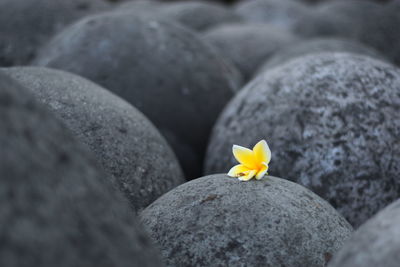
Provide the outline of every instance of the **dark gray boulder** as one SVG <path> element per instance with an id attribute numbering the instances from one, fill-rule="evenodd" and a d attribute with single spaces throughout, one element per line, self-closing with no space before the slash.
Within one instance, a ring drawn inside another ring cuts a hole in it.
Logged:
<path id="1" fill-rule="evenodd" d="M 173 148 L 184 145 L 189 147 L 202 159 L 211 127 L 222 108 L 240 87 L 242 79 L 236 69 L 222 60 L 212 48 L 202 42 L 195 34 L 183 27 L 172 23 L 140 18 L 128 13 L 109 13 L 86 18 L 72 25 L 55 37 L 41 52 L 35 62 L 38 65 L 61 69 L 75 73 L 92 80 L 122 97 L 144 113 L 159 129 L 167 137 L 171 133 L 176 137 L 168 140 Z M 186 162 L 186 155 L 177 154 L 187 177 L 196 177 L 200 171 L 201 161 L 192 166 Z"/>
<path id="2" fill-rule="evenodd" d="M 227 171 L 235 161 L 231 154 L 232 143 L 248 147 L 263 139 L 267 140 L 273 153 L 270 168 L 270 174 L 288 178 L 309 188 L 328 201 L 354 225 L 358 226 L 381 209 L 400 196 L 400 130 L 400 118 L 398 114 L 400 107 L 400 70 L 391 65 L 365 56 L 343 53 L 320 53 L 295 59 L 260 75 L 245 87 L 226 107 L 214 129 L 208 149 L 205 166 L 207 173 Z"/>
<path id="3" fill-rule="evenodd" d="M 332 1 L 320 4 L 320 5 L 313 9 L 309 16 L 301 18 L 296 25 L 295 29 L 297 33 L 307 37 L 330 36 L 335 36 L 359 40 L 358 36 L 366 29 L 369 20 L 373 19 L 382 9 L 382 5 L 372 2 L 360 0 L 349 0 L 347 1 Z M 370 36 L 377 34 L 374 32 L 370 32 Z"/>
<path id="4" fill-rule="evenodd" d="M 57 266 L 64 267 L 79 266 L 98 267 L 121 266 L 160 266 L 159 257 L 150 241 L 129 210 L 129 206 L 112 187 L 92 157 L 82 145 L 74 139 L 68 129 L 51 115 L 48 110 L 38 105 L 27 89 L 0 73 L 0 219 L 0 265 L 10 267 L 34 266 L 51 267 Z"/>
<path id="5" fill-rule="evenodd" d="M 309 16 L 300 20 L 296 27 L 296 32 L 305 37 L 328 36 L 337 36 L 356 40 L 366 44 L 378 50 L 390 60 L 400 66 L 400 35 L 398 29 L 400 22 L 400 5 L 397 0 L 385 5 L 372 2 L 357 0 L 350 1 L 334 1 L 322 4 Z"/>
<path id="6" fill-rule="evenodd" d="M 88 146 L 109 176 L 115 187 L 122 191 L 129 201 L 133 209 L 137 211 L 146 207 L 161 195 L 183 182 L 184 178 L 178 162 L 168 144 L 155 128 L 139 111 L 123 100 L 97 85 L 79 76 L 61 71 L 37 67 L 15 67 L 2 70 L 24 86 L 30 89 L 38 101 L 44 104 L 74 133 L 77 138 Z"/>
<path id="7" fill-rule="evenodd" d="M 377 266 L 394 267 L 399 266 L 400 258 L 399 252 L 400 248 L 400 231 L 399 227 L 400 221 L 400 200 L 398 200 L 387 207 L 361 226 L 339 251 L 334 257 L 329 265 L 331 267 L 373 267 Z"/>
<path id="8" fill-rule="evenodd" d="M 318 38 L 301 41 L 296 43 L 288 46 L 278 51 L 270 58 L 258 69 L 258 73 L 262 73 L 267 70 L 285 63 L 290 60 L 306 55 L 314 53 L 329 52 L 346 52 L 364 55 L 383 60 L 386 58 L 378 52 L 373 48 L 367 46 L 359 42 L 351 40 L 338 38 L 331 38 L 327 37 L 325 38 Z"/>
<path id="9" fill-rule="evenodd" d="M 226 24 L 212 29 L 203 34 L 203 39 L 216 47 L 217 50 L 230 61 L 236 65 L 243 75 L 246 81 L 251 77 L 252 77 L 257 68 L 277 51 L 287 45 L 297 42 L 298 38 L 286 31 L 275 27 L 263 24 Z"/>
<path id="10" fill-rule="evenodd" d="M 203 31 L 211 27 L 224 23 L 240 22 L 242 20 L 240 16 L 236 14 L 231 10 L 217 3 L 198 1 L 186 1 L 167 3 L 158 3 L 154 1 L 149 1 L 145 2 L 141 1 L 134 1 L 121 4 L 118 9 L 137 14 L 140 13 L 145 16 L 153 18 L 173 21 L 178 22 L 184 26 L 197 31 Z"/>
<path id="11" fill-rule="evenodd" d="M 0 66 L 7 66 L 28 64 L 31 59 L 35 56 L 37 49 L 51 37 L 55 33 L 73 21 L 89 14 L 107 9 L 109 6 L 108 0 L 95 0 L 97 1 L 86 0 L 0 0 L 0 34 L 1 38 L 0 45 Z"/>
<path id="12" fill-rule="evenodd" d="M 286 0 L 254 0 L 250 1 L 241 1 L 236 4 L 234 8 L 235 12 L 242 17 L 245 21 L 259 23 L 265 23 L 280 27 L 287 30 L 292 30 L 300 19 L 308 16 L 311 11 L 311 9 L 300 1 Z"/>
<path id="13" fill-rule="evenodd" d="M 375 17 L 370 18 L 367 22 L 363 32 L 359 38 L 361 41 L 366 43 L 380 51 L 389 59 L 393 61 L 396 65 L 400 66 L 400 34 L 398 29 L 398 25 L 400 25 L 400 1 L 393 1 L 381 8 L 381 12 L 377 12 Z"/>
<path id="14" fill-rule="evenodd" d="M 242 182 L 223 174 L 218 174 L 197 179 L 184 184 L 167 193 L 144 210 L 141 215 L 141 219 L 152 237 L 157 243 L 168 266 L 324 266 L 330 258 L 342 245 L 352 232 L 350 224 L 326 202 L 302 186 L 279 178 L 267 177 L 259 181 Z"/>

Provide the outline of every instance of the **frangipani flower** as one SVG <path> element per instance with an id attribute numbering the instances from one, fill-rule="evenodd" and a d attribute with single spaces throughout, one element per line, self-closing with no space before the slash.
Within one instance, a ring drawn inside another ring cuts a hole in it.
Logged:
<path id="1" fill-rule="evenodd" d="M 254 177 L 258 180 L 262 178 L 267 173 L 268 169 L 268 165 L 271 159 L 271 152 L 267 143 L 265 140 L 260 140 L 253 148 L 253 150 L 237 145 L 233 145 L 232 149 L 234 157 L 240 164 L 233 167 L 228 171 L 228 176 L 232 177 L 236 177 L 242 181 L 248 181 Z"/>

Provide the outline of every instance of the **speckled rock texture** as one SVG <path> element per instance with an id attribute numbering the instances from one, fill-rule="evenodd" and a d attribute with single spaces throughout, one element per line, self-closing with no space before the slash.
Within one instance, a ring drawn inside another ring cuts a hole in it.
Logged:
<path id="1" fill-rule="evenodd" d="M 108 174 L 115 187 L 122 191 L 129 200 L 133 209 L 137 211 L 146 207 L 160 196 L 178 185 L 185 180 L 179 164 L 169 145 L 157 130 L 139 111 L 123 100 L 97 85 L 79 76 L 61 71 L 37 67 L 15 67 L 3 70 L 22 85 L 30 89 L 37 99 L 48 107 L 75 135 L 79 140 L 87 145 Z"/>
<path id="2" fill-rule="evenodd" d="M 208 149 L 205 167 L 206 173 L 227 172 L 235 163 L 231 150 L 233 144 L 249 147 L 262 139 L 267 140 L 272 151 L 272 159 L 269 170 L 271 174 L 287 178 L 308 187 L 328 201 L 356 227 L 387 205 L 400 196 L 400 117 L 398 112 L 400 108 L 400 70 L 393 66 L 364 56 L 344 53 L 320 53 L 299 58 L 264 73 L 247 85 L 227 106 L 215 126 Z"/>
<path id="3" fill-rule="evenodd" d="M 400 219 L 400 200 L 398 200 L 387 207 L 361 226 L 339 251 L 332 260 L 330 267 L 373 267 L 377 266 L 394 267 L 399 266 L 400 258 L 399 252 L 400 248 L 400 231 L 399 227 Z"/>
<path id="4" fill-rule="evenodd" d="M 230 61 L 236 65 L 243 75 L 245 80 L 248 80 L 262 63 L 274 54 L 278 50 L 298 40 L 298 38 L 286 31 L 275 27 L 262 24 L 226 24 L 212 29 L 203 34 L 203 39 L 216 47 L 217 50 Z"/>
<path id="5" fill-rule="evenodd" d="M 167 138 L 171 133 L 176 137 L 168 140 L 173 148 L 183 146 L 190 147 L 198 157 L 196 166 L 186 162 L 186 154 L 177 154 L 187 177 L 198 177 L 204 152 L 211 128 L 217 116 L 227 102 L 241 86 L 241 76 L 234 66 L 228 64 L 208 45 L 204 43 L 193 33 L 187 29 L 173 23 L 148 20 L 124 13 L 110 13 L 89 17 L 72 25 L 58 35 L 42 50 L 35 63 L 39 65 L 61 69 L 75 73 L 92 80 L 122 97 L 143 112 L 159 129 Z M 173 143 L 176 139 L 179 143 Z"/>
<path id="6" fill-rule="evenodd" d="M 287 30 L 292 30 L 300 19 L 303 17 L 307 17 L 311 11 L 311 9 L 300 1 L 286 0 L 253 0 L 251 1 L 241 1 L 236 4 L 234 8 L 235 12 L 242 17 L 245 21 L 259 23 L 265 23 L 277 26 Z"/>
<path id="7" fill-rule="evenodd" d="M 317 38 L 298 42 L 295 44 L 290 45 L 278 51 L 271 57 L 258 69 L 258 73 L 262 73 L 267 70 L 285 63 L 290 60 L 306 55 L 314 53 L 331 52 L 346 52 L 365 55 L 382 60 L 386 58 L 374 49 L 356 41 L 344 39 L 336 38 Z"/>
<path id="8" fill-rule="evenodd" d="M 22 87 L 12 80 L 0 73 L 0 241 L 0 266 L 15 267 L 35 266 L 50 267 L 58 266 L 62 267 L 81 266 L 93 267 L 126 266 L 160 266 L 159 256 L 150 241 L 129 210 L 129 206 L 111 186 L 87 150 L 73 138 L 68 129 L 52 116 L 49 111 L 37 104 L 26 88 Z"/>
<path id="9" fill-rule="evenodd" d="M 150 2 L 134 1 L 121 4 L 118 10 L 124 10 L 128 12 L 138 13 L 139 12 L 148 17 L 178 22 L 184 26 L 197 31 L 203 31 L 211 27 L 224 23 L 241 22 L 242 18 L 231 10 L 221 4 L 201 1 L 186 1 L 155 4 L 158 2 Z"/>
<path id="10" fill-rule="evenodd" d="M 110 6 L 107 0 L 97 0 L 95 1 L 87 0 L 0 0 L 0 34 L 1 38 L 0 45 L 0 66 L 7 66 L 28 64 L 31 59 L 35 56 L 37 49 L 51 37 L 55 33 L 73 21 L 91 13 L 98 12 L 106 9 Z"/>
<path id="11" fill-rule="evenodd" d="M 296 32 L 306 37 L 325 36 L 338 36 L 357 40 L 377 49 L 385 55 L 390 60 L 400 66 L 400 35 L 398 29 L 400 22 L 400 4 L 397 0 L 385 5 L 361 0 L 352 0 L 350 1 L 334 1 L 322 4 L 309 16 L 300 20 L 296 27 Z"/>
<path id="12" fill-rule="evenodd" d="M 235 178 L 229 178 L 224 173 L 200 178 L 184 184 L 167 193 L 143 211 L 140 218 L 154 240 L 158 243 L 167 266 L 311 266 L 324 266 L 330 258 L 342 245 L 352 232 L 350 224 L 326 202 L 302 186 L 283 179 L 268 176 L 259 181 L 242 182 Z"/>

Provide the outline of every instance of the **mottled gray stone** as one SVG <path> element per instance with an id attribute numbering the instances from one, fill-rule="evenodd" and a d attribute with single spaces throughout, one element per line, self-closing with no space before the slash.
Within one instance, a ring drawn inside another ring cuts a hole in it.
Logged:
<path id="1" fill-rule="evenodd" d="M 300 1 L 286 0 L 254 0 L 250 1 L 242 1 L 235 5 L 234 9 L 237 14 L 241 16 L 244 20 L 249 22 L 264 23 L 275 25 L 287 30 L 292 30 L 299 20 L 303 17 L 307 17 L 311 11 L 310 8 L 305 5 Z"/>
<path id="2" fill-rule="evenodd" d="M 269 59 L 258 69 L 258 73 L 262 73 L 267 70 L 285 63 L 290 60 L 306 55 L 314 53 L 329 52 L 346 52 L 358 54 L 362 54 L 368 56 L 383 60 L 386 58 L 374 49 L 356 41 L 346 39 L 334 38 L 317 38 L 298 42 L 295 44 L 290 45 L 278 51 Z"/>
<path id="3" fill-rule="evenodd" d="M 157 243 L 168 266 L 310 266 L 324 266 L 330 258 L 342 245 L 352 232 L 350 224 L 326 202 L 302 186 L 279 178 L 267 177 L 259 181 L 242 182 L 235 178 L 229 178 L 224 173 L 200 178 L 184 184 L 167 193 L 144 210 L 140 216 L 151 236 Z"/>
<path id="4" fill-rule="evenodd" d="M 209 28 L 223 23 L 238 22 L 242 21 L 241 17 L 222 5 L 216 3 L 197 1 L 176 2 L 170 3 L 164 3 L 150 2 L 134 1 L 132 2 L 124 3 L 119 8 L 120 10 L 124 10 L 128 12 L 139 13 L 148 17 L 153 18 L 173 21 L 178 22 L 186 27 L 190 28 L 197 31 L 203 31 Z"/>
<path id="5" fill-rule="evenodd" d="M 15 267 L 39 266 L 46 267 L 61 267 L 82 266 L 91 267 L 160 266 L 159 256 L 129 209 L 128 205 L 112 187 L 87 150 L 73 138 L 68 129 L 52 116 L 48 110 L 38 105 L 28 91 L 4 75 L 0 73 L 0 225 L 0 266 Z"/>
<path id="6" fill-rule="evenodd" d="M 16 67 L 2 70 L 24 86 L 30 89 L 37 99 L 48 107 L 58 118 L 64 122 L 77 138 L 88 146 L 104 169 L 109 174 L 109 178 L 117 189 L 122 191 L 128 199 L 133 209 L 137 211 L 146 207 L 161 195 L 183 182 L 184 178 L 178 162 L 168 144 L 155 128 L 139 111 L 123 100 L 108 91 L 93 83 L 76 75 L 60 71 L 37 67 Z"/>
<path id="7" fill-rule="evenodd" d="M 254 73 L 260 65 L 277 51 L 283 47 L 297 41 L 299 39 L 287 31 L 264 24 L 226 24 L 212 29 L 203 34 L 203 39 L 216 47 L 220 53 L 237 66 L 247 81 Z"/>
<path id="8" fill-rule="evenodd" d="M 329 265 L 331 267 L 374 267 L 378 266 L 391 267 L 398 267 L 400 262 L 400 230 L 399 226 L 400 222 L 400 200 L 398 200 L 387 207 L 360 227 L 354 234 L 345 244 L 334 257 Z"/>
<path id="9" fill-rule="evenodd" d="M 252 146 L 262 139 L 266 139 L 272 149 L 271 174 L 284 177 L 304 185 L 327 200 L 345 216 L 353 225 L 358 226 L 382 208 L 400 196 L 400 116 L 400 72 L 396 67 L 365 56 L 342 53 L 320 53 L 299 58 L 264 73 L 247 85 L 226 107 L 214 129 L 208 149 L 205 166 L 207 173 L 226 171 L 235 163 L 231 150 L 233 144 Z"/>
<path id="10" fill-rule="evenodd" d="M 183 27 L 172 23 L 144 19 L 125 12 L 121 13 L 108 13 L 86 18 L 72 25 L 55 37 L 41 52 L 36 60 L 36 64 L 66 70 L 90 79 L 117 94 L 138 108 L 163 132 L 173 133 L 176 137 L 168 140 L 173 148 L 183 145 L 190 147 L 199 158 L 203 157 L 210 130 L 217 116 L 223 107 L 241 85 L 240 75 L 236 69 L 222 60 L 212 48 L 202 42 L 195 34 Z M 199 174 L 201 162 L 191 165 L 186 162 L 186 155 L 177 154 L 188 177 L 195 177 Z M 176 139 L 179 143 L 175 144 Z"/>
<path id="11" fill-rule="evenodd" d="M 88 14 L 104 10 L 110 6 L 106 0 L 67 0 L 0 0 L 0 34 L 1 38 L 0 45 L 0 66 L 22 65 L 28 63 L 35 55 L 38 48 L 50 38 L 53 34 L 61 29 L 71 22 Z"/>

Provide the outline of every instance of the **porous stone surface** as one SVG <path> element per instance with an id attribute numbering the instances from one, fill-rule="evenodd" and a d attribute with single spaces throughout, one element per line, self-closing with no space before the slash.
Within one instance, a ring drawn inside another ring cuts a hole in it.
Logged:
<path id="1" fill-rule="evenodd" d="M 184 26 L 197 31 L 203 31 L 209 28 L 223 23 L 238 22 L 242 21 L 241 17 L 226 7 L 217 3 L 198 1 L 175 2 L 167 3 L 147 2 L 147 3 L 140 1 L 134 1 L 132 2 L 124 3 L 117 9 L 128 11 L 126 12 L 140 13 L 145 16 L 152 18 L 167 20 L 178 22 Z"/>
<path id="2" fill-rule="evenodd" d="M 37 104 L 26 88 L 22 87 L 14 81 L 0 73 L 0 194 L 0 265 L 9 267 L 36 266 L 50 267 L 57 266 L 65 267 L 76 266 L 160 266 L 158 254 L 133 215 L 129 210 L 129 206 L 111 186 L 91 155 L 81 144 L 74 139 L 68 129 L 52 116 L 48 110 Z"/>
<path id="3" fill-rule="evenodd" d="M 377 266 L 396 267 L 399 265 L 400 259 L 399 251 L 400 247 L 400 231 L 399 227 L 400 219 L 400 200 L 397 200 L 369 220 L 358 229 L 345 244 L 334 257 L 328 267 L 373 267 Z"/>
<path id="4" fill-rule="evenodd" d="M 338 38 L 331 38 L 327 37 L 325 38 L 317 38 L 308 40 L 300 41 L 295 44 L 290 45 L 278 51 L 271 57 L 258 69 L 258 73 L 262 73 L 267 70 L 285 63 L 290 60 L 306 55 L 314 53 L 329 52 L 346 52 L 364 55 L 383 60 L 386 58 L 378 52 L 373 48 L 367 46 L 359 42 L 351 40 Z"/>
<path id="5" fill-rule="evenodd" d="M 310 12 L 311 12 L 310 8 L 299 1 L 287 0 L 254 0 L 250 1 L 241 1 L 236 4 L 234 8 L 235 12 L 242 17 L 246 21 L 254 23 L 265 23 L 274 25 L 288 30 L 292 30 L 299 20 L 303 17 L 307 17 Z"/>
<path id="6" fill-rule="evenodd" d="M 41 52 L 35 62 L 38 65 L 61 69 L 81 75 L 105 87 L 125 99 L 144 113 L 159 129 L 167 138 L 170 133 L 176 137 L 168 140 L 173 148 L 183 145 L 189 147 L 202 159 L 211 127 L 220 111 L 241 85 L 241 77 L 237 70 L 220 58 L 218 54 L 189 30 L 173 23 L 144 19 L 125 12 L 109 13 L 88 17 L 72 25 L 55 37 Z M 186 162 L 186 155 L 177 154 L 187 177 L 195 177 L 199 174 L 201 162 L 191 165 Z"/>
<path id="7" fill-rule="evenodd" d="M 203 39 L 216 47 L 221 54 L 236 65 L 243 75 L 245 80 L 248 80 L 262 63 L 270 57 L 277 51 L 282 48 L 297 41 L 299 39 L 287 31 L 275 27 L 262 24 L 226 24 L 212 29 L 203 34 Z"/>
<path id="8" fill-rule="evenodd" d="M 0 0 L 0 34 L 1 38 L 0 47 L 0 66 L 7 66 L 28 64 L 31 59 L 35 56 L 37 49 L 51 37 L 55 33 L 73 21 L 91 13 L 98 12 L 107 9 L 109 5 L 107 0 L 67 0 Z"/>
<path id="9" fill-rule="evenodd" d="M 185 180 L 179 164 L 172 150 L 156 128 L 140 112 L 125 101 L 97 85 L 76 75 L 61 71 L 38 67 L 15 67 L 3 70 L 22 85 L 30 89 L 38 101 L 44 104 L 74 133 L 77 138 L 88 146 L 109 176 L 115 187 L 122 191 L 129 201 L 133 209 L 137 211 L 146 207 L 164 193 L 175 187 Z"/>
<path id="10" fill-rule="evenodd" d="M 184 184 L 169 192 L 145 209 L 141 215 L 141 219 L 151 236 L 157 243 L 168 266 L 310 266 L 324 266 L 330 258 L 342 245 L 352 232 L 350 224 L 326 202 L 302 186 L 283 179 L 268 176 L 259 181 L 242 182 L 235 178 L 231 178 L 222 173 L 197 179 Z"/>
<path id="11" fill-rule="evenodd" d="M 262 139 L 266 139 L 272 149 L 271 174 L 288 178 L 309 188 L 328 201 L 356 227 L 400 196 L 400 184 L 398 178 L 400 174 L 400 118 L 397 113 L 400 108 L 400 70 L 389 64 L 364 56 L 345 53 L 322 53 L 302 57 L 270 70 L 259 76 L 241 90 L 227 106 L 215 126 L 208 149 L 205 166 L 206 173 L 227 172 L 235 163 L 231 150 L 233 144 L 249 147 Z"/>

